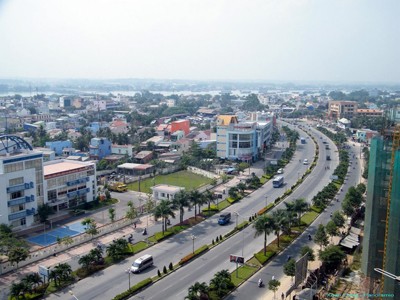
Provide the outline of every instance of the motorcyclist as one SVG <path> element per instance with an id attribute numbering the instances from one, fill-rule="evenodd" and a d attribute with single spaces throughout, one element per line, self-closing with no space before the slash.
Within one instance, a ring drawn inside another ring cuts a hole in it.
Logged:
<path id="1" fill-rule="evenodd" d="M 260 288 L 263 284 L 263 282 L 261 278 L 258 280 L 258 285 Z"/>

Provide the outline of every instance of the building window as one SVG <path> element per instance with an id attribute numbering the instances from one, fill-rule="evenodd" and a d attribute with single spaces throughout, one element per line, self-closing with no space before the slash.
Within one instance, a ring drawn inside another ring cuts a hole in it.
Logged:
<path id="1" fill-rule="evenodd" d="M 24 165 L 23 162 L 18 162 L 16 163 L 6 164 L 4 168 L 4 172 L 6 173 L 10 173 L 22 170 L 24 169 Z"/>
<path id="2" fill-rule="evenodd" d="M 24 196 L 24 192 L 23 191 L 19 191 L 17 192 L 11 193 L 10 197 L 11 201 L 13 199 L 20 198 Z"/>
<path id="3" fill-rule="evenodd" d="M 9 180 L 9 186 L 15 186 L 13 185 L 23 184 L 24 182 L 24 178 L 22 177 L 17 177 L 19 178 L 14 178 Z"/>

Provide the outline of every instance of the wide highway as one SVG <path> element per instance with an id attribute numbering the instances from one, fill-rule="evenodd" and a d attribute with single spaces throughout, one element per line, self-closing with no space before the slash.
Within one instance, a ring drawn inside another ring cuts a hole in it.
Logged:
<path id="1" fill-rule="evenodd" d="M 136 255 L 127 260 L 123 261 L 78 282 L 63 291 L 50 295 L 47 299 L 72 299 L 67 290 L 72 289 L 75 295 L 80 299 L 111 299 L 116 295 L 128 289 L 129 276 L 126 272 L 135 259 L 145 254 L 151 254 L 154 258 L 154 267 L 146 270 L 139 274 L 131 275 L 130 281 L 132 285 L 148 277 L 154 276 L 171 262 L 175 264 L 184 256 L 192 252 L 193 242 L 190 236 L 195 235 L 195 248 L 208 244 L 219 235 L 224 235 L 235 227 L 235 216 L 229 225 L 221 226 L 217 224 L 218 214 L 207 220 Z M 262 238 L 254 239 L 254 233 L 252 228 L 247 228 L 242 232 L 229 239 L 197 259 L 158 282 L 134 297 L 134 299 L 183 299 L 187 292 L 187 288 L 196 281 L 209 281 L 215 272 L 226 268 L 232 270 L 233 266 L 228 261 L 229 254 L 239 254 L 243 252 L 245 257 L 249 257 L 262 248 Z M 297 181 L 298 177 L 304 173 L 309 166 L 301 163 L 306 157 L 311 163 L 315 152 L 315 146 L 311 139 L 307 139 L 307 144 L 298 144 L 298 148 L 292 162 L 286 166 L 284 175 L 286 186 L 276 189 L 272 187 L 271 181 L 244 199 L 228 208 L 227 211 L 239 213 L 239 223 L 263 208 L 266 204 L 271 202 Z M 322 165 L 316 167 L 303 185 L 313 186 L 310 179 L 329 174 Z M 320 153 L 324 157 L 324 151 L 320 145 Z M 331 164 L 335 163 L 334 156 Z M 300 136 L 306 136 L 302 132 Z"/>

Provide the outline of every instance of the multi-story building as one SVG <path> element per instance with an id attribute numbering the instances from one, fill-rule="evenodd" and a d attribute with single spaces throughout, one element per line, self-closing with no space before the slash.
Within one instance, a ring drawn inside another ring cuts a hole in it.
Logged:
<path id="1" fill-rule="evenodd" d="M 400 274 L 400 242 L 399 238 L 400 232 L 400 185 L 398 184 L 400 180 L 400 150 L 398 146 L 400 138 L 400 130 L 395 134 L 393 139 L 393 128 L 386 131 L 385 136 L 374 137 L 371 141 L 368 171 L 368 177 L 367 198 L 366 202 L 362 259 L 362 270 L 367 279 L 368 292 L 376 294 L 394 294 L 393 299 L 400 299 L 400 287 L 396 280 L 390 279 L 375 271 L 375 267 L 399 276 Z"/>
<path id="2" fill-rule="evenodd" d="M 383 117 L 384 113 L 384 111 L 383 110 L 373 109 L 357 109 L 357 116 L 372 117 Z"/>
<path id="3" fill-rule="evenodd" d="M 358 106 L 357 102 L 353 101 L 329 101 L 328 108 L 328 117 L 332 119 L 338 119 L 345 118 L 350 119 L 357 114 L 357 110 Z"/>
<path id="4" fill-rule="evenodd" d="M 237 117 L 232 115 L 220 115 L 217 120 L 217 157 L 233 160 L 241 160 L 245 161 L 256 160 L 267 147 L 270 141 L 272 126 L 272 121 L 262 122 L 245 122 L 239 123 Z"/>
<path id="5" fill-rule="evenodd" d="M 71 148 L 72 146 L 72 142 L 68 140 L 64 141 L 56 141 L 46 142 L 46 147 L 54 151 L 56 155 L 61 156 L 63 153 L 63 149 L 66 148 Z"/>
<path id="6" fill-rule="evenodd" d="M 111 154 L 111 141 L 106 138 L 92 138 L 89 147 L 89 154 L 91 158 L 99 160 L 103 159 L 106 156 Z"/>
<path id="7" fill-rule="evenodd" d="M 45 202 L 49 204 L 56 212 L 62 210 L 71 208 L 84 203 L 94 201 L 96 197 L 96 168 L 94 162 L 84 162 L 68 160 L 57 160 L 45 163 L 43 167 L 44 177 Z"/>
<path id="8" fill-rule="evenodd" d="M 14 230 L 21 230 L 34 224 L 38 206 L 44 204 L 43 173 L 43 154 L 32 149 L 31 145 L 21 138 L 13 135 L 2 135 L 0 138 L 0 202 L 0 223 L 11 225 Z"/>

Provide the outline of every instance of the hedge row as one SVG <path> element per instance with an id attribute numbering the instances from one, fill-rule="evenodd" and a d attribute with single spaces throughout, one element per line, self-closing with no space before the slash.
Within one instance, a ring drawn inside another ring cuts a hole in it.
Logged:
<path id="1" fill-rule="evenodd" d="M 180 260 L 178 264 L 181 265 L 182 265 L 189 262 L 190 261 L 194 258 L 207 251 L 208 251 L 209 247 L 208 245 L 203 245 L 203 246 L 199 248 L 193 253 L 191 253 L 187 255 Z"/>
<path id="2" fill-rule="evenodd" d="M 128 299 L 134 294 L 139 291 L 143 288 L 148 286 L 149 285 L 153 282 L 151 278 L 147 278 L 145 279 L 133 286 L 131 288 L 124 292 L 115 296 L 112 300 L 121 300 Z"/>
<path id="3" fill-rule="evenodd" d="M 257 214 L 259 215 L 263 215 L 264 214 L 274 207 L 275 205 L 275 203 L 269 203 L 268 205 L 260 210 L 259 210 Z"/>

